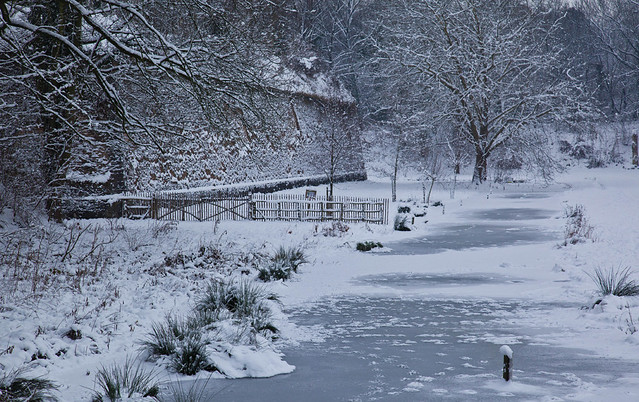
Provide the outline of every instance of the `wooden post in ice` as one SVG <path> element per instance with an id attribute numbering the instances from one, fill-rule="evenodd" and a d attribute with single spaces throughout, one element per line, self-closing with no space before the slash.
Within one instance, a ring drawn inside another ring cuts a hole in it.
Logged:
<path id="1" fill-rule="evenodd" d="M 635 167 L 639 166 L 639 135 L 637 134 L 633 134 L 632 137 L 632 163 Z"/>
<path id="2" fill-rule="evenodd" d="M 500 347 L 500 352 L 503 356 L 503 377 L 505 381 L 509 381 L 512 377 L 512 365 L 513 351 L 508 345 L 504 345 Z"/>

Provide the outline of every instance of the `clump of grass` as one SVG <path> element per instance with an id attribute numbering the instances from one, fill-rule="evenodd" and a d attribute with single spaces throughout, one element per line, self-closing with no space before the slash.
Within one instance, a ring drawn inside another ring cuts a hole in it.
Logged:
<path id="1" fill-rule="evenodd" d="M 135 363 L 128 358 L 122 366 L 115 364 L 108 367 L 101 366 L 96 375 L 96 385 L 100 389 L 94 393 L 93 402 L 101 402 L 106 398 L 110 401 L 114 402 L 122 399 L 122 398 L 145 397 L 157 398 L 159 391 L 155 372 L 144 370 L 141 366 L 140 362 Z"/>
<path id="2" fill-rule="evenodd" d="M 595 283 L 602 296 L 612 295 L 617 296 L 639 296 L 639 284 L 635 280 L 630 278 L 632 274 L 630 267 L 621 268 L 611 268 L 606 271 L 599 268 L 595 269 L 593 274 L 587 273 L 587 274 Z"/>
<path id="3" fill-rule="evenodd" d="M 172 357 L 171 366 L 176 372 L 186 375 L 193 375 L 202 370 L 207 370 L 212 371 L 214 370 L 209 363 L 206 352 L 206 342 L 202 340 L 200 333 L 195 333 L 181 341 Z"/>
<path id="4" fill-rule="evenodd" d="M 293 272 L 297 273 L 297 270 L 300 265 L 307 262 L 306 257 L 303 250 L 298 247 L 294 247 L 288 248 L 280 247 L 276 252 L 271 259 L 275 263 L 280 263 L 285 266 L 289 267 Z"/>
<path id="5" fill-rule="evenodd" d="M 267 300 L 277 300 L 276 296 L 266 291 L 264 287 L 246 278 L 238 280 L 224 281 L 211 281 L 204 294 L 196 303 L 196 311 L 201 314 L 206 313 L 222 314 L 226 311 L 230 312 L 233 317 L 239 319 L 249 318 L 250 319 L 263 319 L 270 316 L 270 309 L 267 305 Z"/>
<path id="6" fill-rule="evenodd" d="M 176 372 L 187 375 L 192 375 L 201 370 L 208 369 L 209 365 L 206 353 L 206 343 L 202 338 L 202 328 L 216 319 L 207 314 L 197 314 L 192 317 L 186 318 L 167 316 L 164 323 L 154 323 L 149 337 L 143 342 L 143 346 L 152 356 L 170 356 L 170 365 Z"/>
<path id="7" fill-rule="evenodd" d="M 163 398 L 159 399 L 163 402 L 198 402 L 204 400 L 204 393 L 211 377 L 209 376 L 205 381 L 199 379 L 194 381 L 193 381 L 188 389 L 184 388 L 181 381 L 176 381 L 169 384 L 170 395 L 168 399 Z"/>
<path id="8" fill-rule="evenodd" d="M 160 323 L 154 323 L 152 326 L 152 330 L 147 340 L 143 341 L 143 346 L 151 355 L 162 356 L 169 356 L 175 353 L 177 345 L 175 336 L 171 331 L 168 325 Z"/>
<path id="9" fill-rule="evenodd" d="M 143 345 L 151 355 L 166 356 L 170 356 L 174 354 L 178 348 L 178 344 L 188 337 L 192 336 L 193 332 L 199 332 L 199 327 L 195 321 L 191 319 L 186 319 L 175 316 L 167 315 L 164 323 L 154 323 L 152 326 L 152 331 L 149 335 L 148 339 L 143 342 Z"/>
<path id="10" fill-rule="evenodd" d="M 265 330 L 275 333 L 277 330 L 275 326 L 271 324 L 271 311 L 268 305 L 268 300 L 277 301 L 277 296 L 269 292 L 262 286 L 246 278 L 240 280 L 224 281 L 212 281 L 203 295 L 196 304 L 196 311 L 200 314 L 212 314 L 216 316 L 222 316 L 229 315 L 233 318 L 247 322 L 250 327 L 259 332 Z"/>
<path id="11" fill-rule="evenodd" d="M 594 227 L 590 225 L 585 215 L 585 209 L 582 205 L 578 204 L 574 206 L 568 206 L 565 211 L 565 216 L 567 219 L 564 235 L 564 239 L 563 246 L 567 246 L 569 244 L 575 244 L 583 242 L 587 240 L 594 240 Z"/>
<path id="12" fill-rule="evenodd" d="M 31 401 L 36 402 L 55 401 L 59 400 L 52 394 L 58 387 L 52 381 L 40 378 L 22 378 L 23 370 L 15 370 L 0 376 L 0 401 Z"/>
<path id="13" fill-rule="evenodd" d="M 306 256 L 301 248 L 292 247 L 288 249 L 281 246 L 269 260 L 267 266 L 260 268 L 258 278 L 263 281 L 280 280 L 287 280 L 291 278 L 292 274 L 297 272 L 300 265 L 307 262 Z"/>
<path id="14" fill-rule="evenodd" d="M 372 250 L 374 248 L 383 248 L 383 245 L 379 242 L 365 241 L 367 242 L 358 242 L 356 246 L 357 251 L 362 251 L 364 252 Z"/>

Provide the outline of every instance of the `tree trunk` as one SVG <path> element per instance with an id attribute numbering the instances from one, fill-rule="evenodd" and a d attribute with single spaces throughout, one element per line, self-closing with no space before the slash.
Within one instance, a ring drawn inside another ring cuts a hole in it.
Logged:
<path id="1" fill-rule="evenodd" d="M 457 174 L 454 174 L 453 186 L 452 187 L 450 191 L 450 199 L 454 199 L 455 197 L 456 186 L 457 180 Z"/>
<path id="2" fill-rule="evenodd" d="M 427 205 L 428 204 L 430 203 L 430 199 L 432 192 L 432 190 L 434 186 L 436 180 L 433 176 L 432 180 L 431 178 L 431 182 L 430 186 L 426 200 Z"/>
<path id="3" fill-rule="evenodd" d="M 487 163 L 488 155 L 481 151 L 477 151 L 475 165 L 473 175 L 472 182 L 476 184 L 482 183 L 487 180 Z"/>
<path id="4" fill-rule="evenodd" d="M 396 202 L 396 195 L 397 179 L 399 167 L 400 146 L 399 143 L 396 149 L 395 157 L 393 169 L 393 173 L 391 178 L 392 194 L 392 202 Z"/>
<path id="5" fill-rule="evenodd" d="M 333 179 L 334 179 L 332 175 L 329 181 L 329 185 L 328 190 L 329 188 L 327 199 L 328 201 L 332 201 L 333 199 L 334 190 Z"/>
<path id="6" fill-rule="evenodd" d="M 392 202 L 396 202 L 396 197 L 397 177 L 396 175 L 392 175 L 391 178 L 391 188 L 392 196 L 391 198 Z"/>
<path id="7" fill-rule="evenodd" d="M 66 72 L 71 75 L 68 82 L 62 82 L 62 76 L 56 74 L 63 64 L 71 59 L 72 55 L 65 45 L 36 36 L 32 44 L 43 56 L 38 59 L 39 67 L 49 73 L 46 78 L 41 75 L 36 77 L 36 87 L 39 93 L 51 102 L 49 106 L 40 111 L 42 129 L 45 137 L 44 152 L 45 156 L 42 166 L 44 176 L 49 186 L 54 187 L 60 186 L 64 168 L 71 156 L 71 135 L 68 128 L 63 124 L 63 119 L 70 122 L 74 121 L 70 104 L 76 97 L 76 87 L 72 78 L 75 72 L 72 68 Z M 56 27 L 57 33 L 66 38 L 75 45 L 80 47 L 82 42 L 82 16 L 71 8 L 66 2 L 59 0 L 44 2 L 41 6 L 32 8 L 28 18 L 30 22 Z"/>

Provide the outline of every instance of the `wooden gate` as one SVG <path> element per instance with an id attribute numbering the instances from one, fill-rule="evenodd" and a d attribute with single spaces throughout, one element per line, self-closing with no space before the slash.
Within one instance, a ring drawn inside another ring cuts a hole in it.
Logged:
<path id="1" fill-rule="evenodd" d="M 246 220 L 251 218 L 249 197 L 226 198 L 208 197 L 199 197 L 165 194 L 148 197 L 128 197 L 123 199 L 123 216 L 130 218 L 150 218 L 160 220 L 191 221 L 237 220 Z"/>

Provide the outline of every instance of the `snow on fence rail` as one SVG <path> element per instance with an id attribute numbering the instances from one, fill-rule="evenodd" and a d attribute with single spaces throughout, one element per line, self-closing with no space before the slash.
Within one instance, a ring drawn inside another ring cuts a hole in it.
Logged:
<path id="1" fill-rule="evenodd" d="M 352 197 L 334 197 L 331 201 L 322 196 L 310 199 L 302 195 L 253 194 L 245 197 L 224 197 L 186 196 L 182 194 L 144 194 L 127 196 L 122 199 L 123 216 L 136 219 L 149 218 L 161 220 L 200 221 L 220 220 L 315 221 L 366 222 L 380 224 L 388 224 L 388 199 L 372 199 Z"/>

